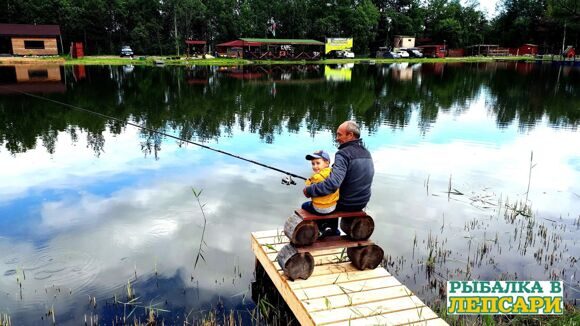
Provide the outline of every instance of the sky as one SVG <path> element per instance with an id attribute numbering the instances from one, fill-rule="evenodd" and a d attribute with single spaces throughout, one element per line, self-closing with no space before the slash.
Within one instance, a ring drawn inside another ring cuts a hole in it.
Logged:
<path id="1" fill-rule="evenodd" d="M 490 18 L 494 17 L 496 14 L 496 9 L 495 11 L 496 4 L 500 1 L 498 0 L 480 0 L 480 6 L 482 10 L 483 11 L 487 13 L 487 17 Z"/>

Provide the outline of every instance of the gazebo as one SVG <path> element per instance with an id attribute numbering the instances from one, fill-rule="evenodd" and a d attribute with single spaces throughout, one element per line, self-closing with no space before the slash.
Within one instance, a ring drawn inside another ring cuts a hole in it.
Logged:
<path id="1" fill-rule="evenodd" d="M 242 56 L 247 59 L 269 60 L 270 59 L 308 59 L 312 60 L 319 59 L 324 47 L 324 43 L 316 40 L 308 39 L 278 39 L 256 38 L 241 38 L 237 40 L 220 44 L 217 47 L 222 49 L 221 53 L 230 56 L 238 57 Z"/>
<path id="2" fill-rule="evenodd" d="M 201 55 L 205 55 L 207 51 L 207 50 L 206 46 L 207 42 L 202 40 L 188 40 L 190 39 L 186 40 L 185 41 L 187 47 L 186 52 L 186 57 Z"/>
<path id="3" fill-rule="evenodd" d="M 246 42 L 242 40 L 235 40 L 219 44 L 216 46 L 218 54 L 224 57 L 243 58 L 244 49 L 245 49 L 251 52 L 251 47 L 260 47 L 262 43 L 256 42 Z"/>

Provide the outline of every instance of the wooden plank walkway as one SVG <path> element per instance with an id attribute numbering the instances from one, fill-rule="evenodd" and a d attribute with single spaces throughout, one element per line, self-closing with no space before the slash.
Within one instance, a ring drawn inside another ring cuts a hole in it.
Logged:
<path id="1" fill-rule="evenodd" d="M 282 230 L 252 232 L 252 250 L 257 258 L 301 325 L 448 325 L 440 318 L 405 286 L 381 267 L 371 270 L 359 271 L 349 262 L 345 250 L 341 248 L 322 250 L 311 252 L 315 260 L 315 266 L 312 276 L 306 280 L 289 281 L 276 261 L 277 252 L 289 241 Z"/>

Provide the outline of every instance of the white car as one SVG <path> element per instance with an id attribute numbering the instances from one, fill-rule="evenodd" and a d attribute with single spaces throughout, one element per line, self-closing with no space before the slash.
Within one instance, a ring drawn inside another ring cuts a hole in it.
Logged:
<path id="1" fill-rule="evenodd" d="M 337 51 L 337 57 L 340 58 L 355 58 L 355 54 L 352 52 L 347 50 L 343 50 L 341 51 Z"/>
<path id="2" fill-rule="evenodd" d="M 408 52 L 407 51 L 400 50 L 396 52 L 396 53 L 400 55 L 401 58 L 409 58 L 410 56 Z"/>
<path id="3" fill-rule="evenodd" d="M 134 54 L 133 51 L 130 46 L 123 46 L 121 49 L 120 56 L 122 57 L 126 56 L 131 57 L 133 57 Z"/>

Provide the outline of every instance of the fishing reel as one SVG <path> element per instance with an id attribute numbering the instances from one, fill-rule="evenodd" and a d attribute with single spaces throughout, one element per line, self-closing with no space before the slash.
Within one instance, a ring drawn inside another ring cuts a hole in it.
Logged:
<path id="1" fill-rule="evenodd" d="M 286 185 L 296 185 L 296 183 L 292 178 L 290 175 L 285 176 L 287 177 L 282 178 L 281 183 L 281 184 Z"/>

